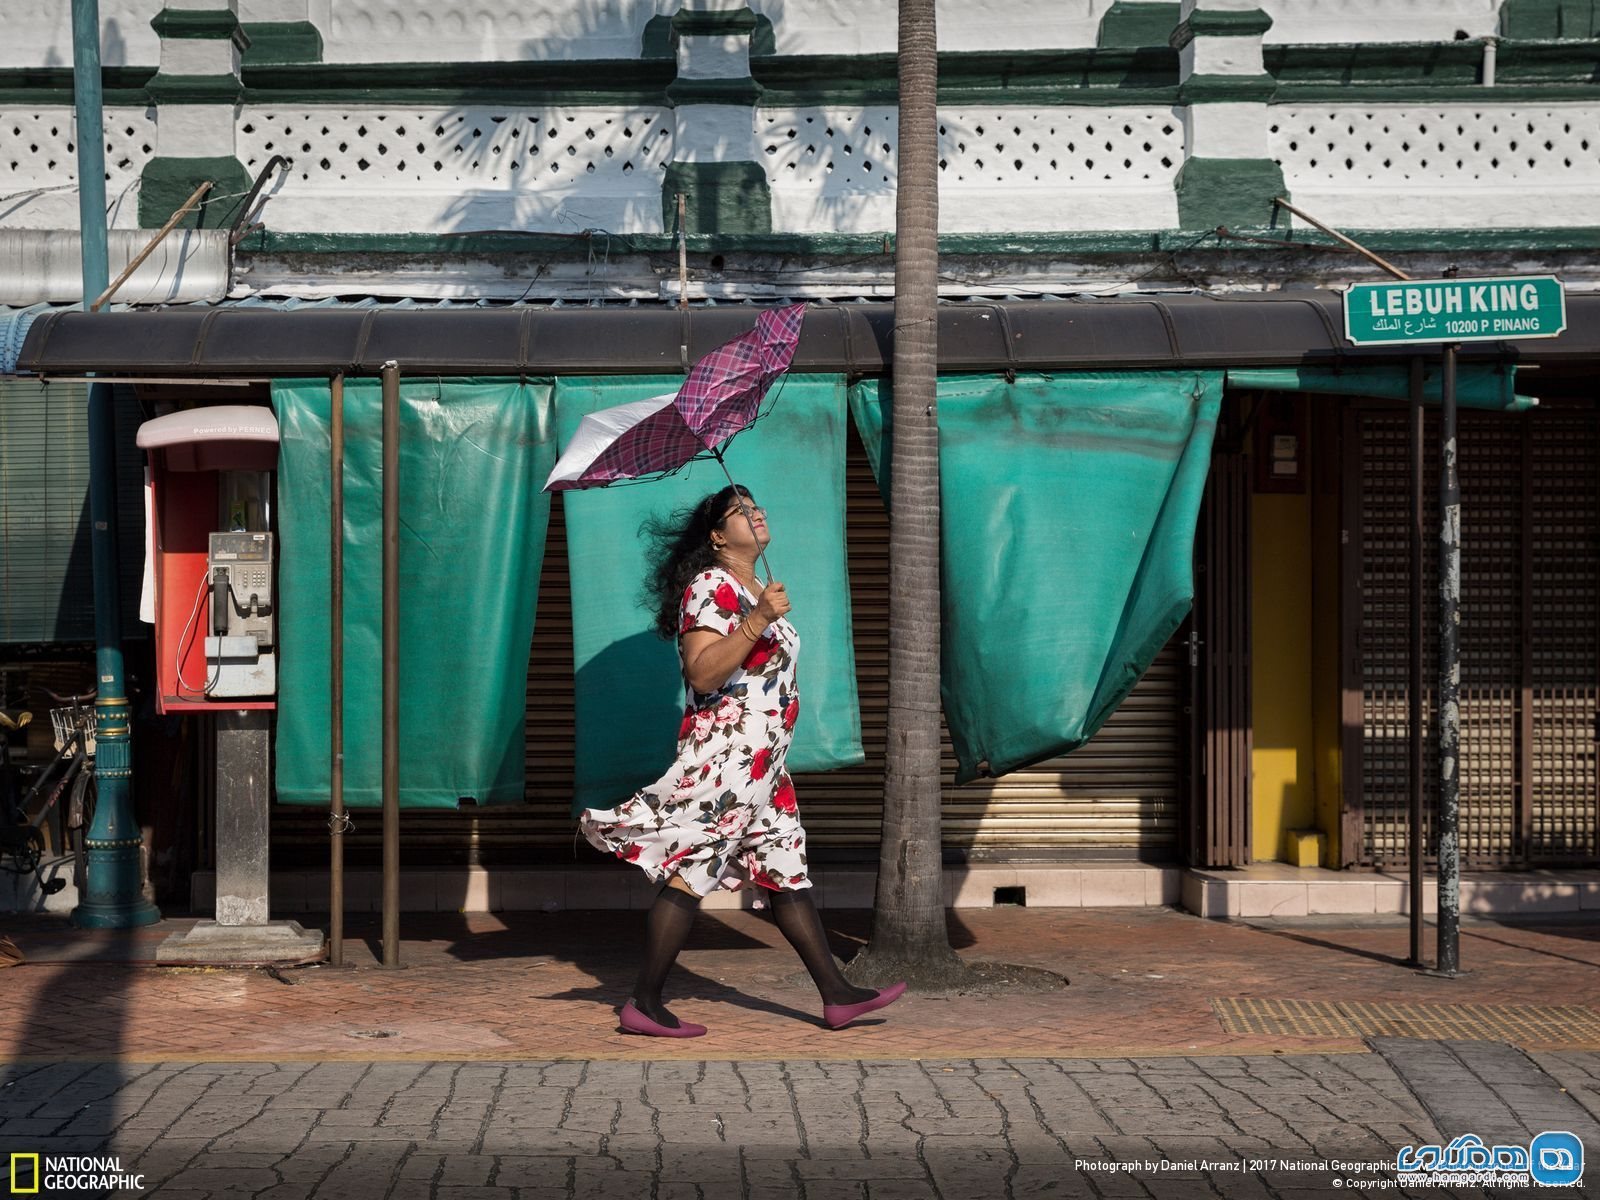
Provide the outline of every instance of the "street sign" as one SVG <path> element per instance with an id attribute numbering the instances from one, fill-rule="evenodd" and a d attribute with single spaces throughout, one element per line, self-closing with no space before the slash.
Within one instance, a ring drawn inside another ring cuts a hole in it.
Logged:
<path id="1" fill-rule="evenodd" d="M 1563 285 L 1555 276 L 1527 276 L 1400 281 L 1352 284 L 1344 293 L 1346 337 L 1354 344 L 1434 343 L 1556 337 L 1567 327 Z"/>

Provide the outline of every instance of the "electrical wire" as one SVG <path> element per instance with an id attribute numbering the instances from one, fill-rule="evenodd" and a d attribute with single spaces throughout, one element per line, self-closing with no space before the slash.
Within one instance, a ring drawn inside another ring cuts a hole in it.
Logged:
<path id="1" fill-rule="evenodd" d="M 183 675 L 183 662 L 186 648 L 189 644 L 189 632 L 202 605 L 210 583 L 210 570 L 202 574 L 195 603 L 178 642 L 174 662 L 179 694 L 186 692 L 192 697 L 207 698 L 220 679 L 220 653 L 218 659 L 216 676 L 212 677 L 209 663 L 207 669 L 208 678 L 201 691 L 197 691 L 188 685 Z"/>

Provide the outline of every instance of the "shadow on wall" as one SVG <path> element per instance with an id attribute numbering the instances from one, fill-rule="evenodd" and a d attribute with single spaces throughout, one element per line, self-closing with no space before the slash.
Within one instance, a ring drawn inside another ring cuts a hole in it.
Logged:
<path id="1" fill-rule="evenodd" d="M 242 117 L 239 154 L 252 176 L 277 152 L 297 160 L 270 193 L 295 210 L 278 222 L 284 228 L 358 232 L 525 233 L 571 238 L 573 249 L 553 248 L 551 259 L 589 256 L 588 272 L 603 280 L 610 255 L 630 251 L 627 235 L 671 233 L 674 223 L 669 199 L 662 197 L 674 159 L 750 163 L 761 159 L 754 112 L 745 128 L 727 105 L 685 105 L 683 113 L 699 134 L 693 146 L 675 146 L 676 115 L 664 92 L 674 73 L 660 0 L 621 0 L 613 5 L 569 6 L 551 36 L 522 39 L 494 61 L 448 63 L 438 68 L 442 94 L 455 89 L 462 101 L 431 110 L 397 105 L 313 114 L 254 105 Z M 594 105 L 550 104 L 541 95 L 581 94 L 593 89 Z M 580 60 L 573 53 L 582 48 L 612 53 L 626 35 L 627 57 Z M 492 19 L 478 12 L 483 38 L 499 35 L 515 13 Z M 382 192 L 392 201 L 386 209 L 349 202 Z M 859 228 L 849 212 L 862 198 L 852 195 L 841 202 L 841 217 Z M 781 2 L 767 6 L 762 18 L 782 21 Z M 429 54 L 452 52 L 452 41 L 444 37 Z M 358 7 L 347 20 L 371 21 L 372 13 Z M 530 267 L 535 276 L 554 265 L 548 262 Z M 271 203 L 264 209 L 268 228 L 274 225 Z M 696 197 L 701 207 L 723 199 Z M 493 88 L 495 98 L 477 101 Z"/>
<path id="2" fill-rule="evenodd" d="M 673 763 L 676 753 L 676 732 L 683 717 L 684 691 L 676 648 L 651 632 L 641 632 L 612 643 L 577 669 L 575 676 L 576 743 L 574 804 L 592 807 L 621 802 L 639 788 L 656 780 Z"/>
<path id="3" fill-rule="evenodd" d="M 128 14 L 121 17 L 115 15 L 105 16 L 101 21 L 101 62 L 103 67 L 119 67 L 129 65 L 129 43 L 123 32 L 124 23 L 140 19 L 138 15 Z M 69 15 L 65 19 L 67 27 L 64 39 L 52 41 L 41 64 L 48 68 L 73 67 L 73 49 Z M 148 5 L 150 11 L 146 20 L 156 15 L 162 8 L 158 0 L 153 0 Z M 69 7 L 62 4 L 63 12 Z"/>

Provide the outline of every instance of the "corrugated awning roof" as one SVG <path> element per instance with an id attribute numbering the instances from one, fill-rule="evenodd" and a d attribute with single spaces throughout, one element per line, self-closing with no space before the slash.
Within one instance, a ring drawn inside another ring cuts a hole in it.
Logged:
<path id="1" fill-rule="evenodd" d="M 87 314 L 69 309 L 38 315 L 29 326 L 16 365 L 41 376 L 96 372 L 112 376 L 240 377 L 375 373 L 391 359 L 406 373 L 501 375 L 674 373 L 706 352 L 750 326 L 752 306 L 601 306 L 332 303 L 288 305 L 255 303 Z M 939 304 L 939 368 L 941 372 L 1298 365 L 1393 361 L 1417 352 L 1407 348 L 1355 348 L 1344 341 L 1340 294 L 1329 290 L 1261 294 L 1126 294 L 1113 297 L 951 302 Z M 792 370 L 884 374 L 893 360 L 893 304 L 886 302 L 812 304 Z M 1545 365 L 1582 362 L 1600 356 L 1600 294 L 1568 296 L 1569 329 L 1556 340 L 1464 344 L 1463 357 Z"/>

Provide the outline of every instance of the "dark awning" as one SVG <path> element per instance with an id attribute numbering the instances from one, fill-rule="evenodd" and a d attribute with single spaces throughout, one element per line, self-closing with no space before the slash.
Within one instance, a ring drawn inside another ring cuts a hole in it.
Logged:
<path id="1" fill-rule="evenodd" d="M 750 327 L 751 306 L 659 307 L 271 307 L 226 305 L 88 314 L 67 309 L 34 320 L 18 360 L 19 369 L 47 376 L 97 372 L 113 376 L 212 377 L 371 374 L 392 358 L 406 374 L 505 375 L 674 373 L 680 369 L 685 342 L 689 361 Z M 1182 294 L 944 303 L 939 306 L 939 368 L 942 372 L 1227 366 L 1275 366 L 1394 361 L 1414 352 L 1404 348 L 1354 348 L 1344 342 L 1340 294 L 1328 290 L 1266 294 Z M 892 358 L 893 305 L 868 302 L 811 306 L 793 370 L 883 374 Z M 1462 357 L 1554 366 L 1600 358 L 1600 294 L 1568 297 L 1569 327 L 1559 339 L 1464 344 Z"/>

